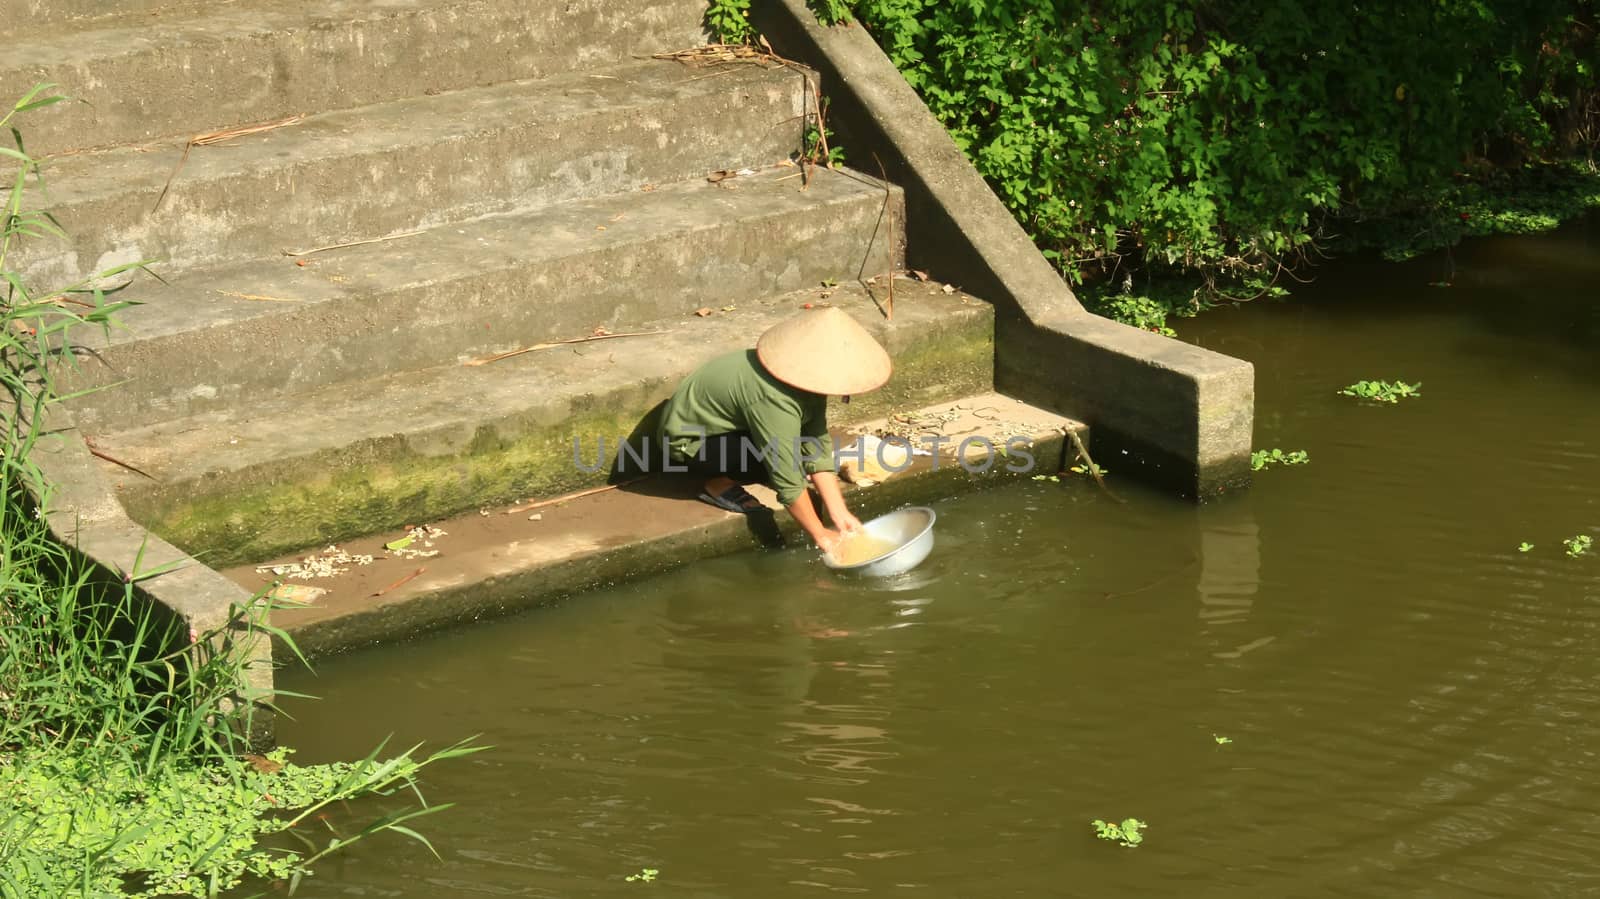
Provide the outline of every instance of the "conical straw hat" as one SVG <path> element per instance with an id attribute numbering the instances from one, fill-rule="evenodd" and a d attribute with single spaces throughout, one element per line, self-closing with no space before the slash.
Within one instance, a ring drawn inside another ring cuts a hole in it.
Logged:
<path id="1" fill-rule="evenodd" d="M 889 355 L 870 333 L 849 315 L 838 308 L 829 307 L 803 313 L 768 329 L 758 340 L 756 348 L 758 359 L 775 378 L 794 387 L 817 394 L 839 396 L 864 393 L 881 387 L 890 377 L 892 365 Z"/>

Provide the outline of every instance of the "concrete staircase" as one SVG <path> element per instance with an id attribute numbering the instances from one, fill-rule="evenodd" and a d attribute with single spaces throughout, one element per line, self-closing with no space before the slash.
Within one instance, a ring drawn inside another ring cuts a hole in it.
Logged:
<path id="1" fill-rule="evenodd" d="M 860 419 L 991 389 L 993 381 L 993 309 L 959 291 L 902 281 L 892 322 L 881 311 L 887 272 L 903 264 L 900 191 L 854 172 L 795 168 L 814 78 L 797 67 L 745 62 L 701 65 L 651 57 L 702 43 L 703 2 L 662 0 L 233 0 L 200 4 L 157 0 L 0 0 L 0 98 L 17 97 L 41 80 L 87 102 L 55 105 L 21 120 L 31 151 L 53 155 L 46 198 L 73 241 L 30 245 L 14 260 L 36 286 L 65 284 L 113 265 L 149 259 L 166 283 L 143 278 L 119 296 L 140 301 L 69 380 L 73 389 L 101 388 L 72 403 L 72 413 L 133 518 L 212 565 L 237 563 L 604 481 L 574 463 L 574 442 L 586 453 L 639 429 L 682 376 L 713 354 L 742 345 L 807 302 L 840 305 L 878 333 L 897 361 L 890 387 L 841 411 Z M 640 335 L 544 348 L 484 365 L 463 365 L 501 352 L 606 333 Z M 184 150 L 194 135 L 263 124 L 272 127 Z"/>

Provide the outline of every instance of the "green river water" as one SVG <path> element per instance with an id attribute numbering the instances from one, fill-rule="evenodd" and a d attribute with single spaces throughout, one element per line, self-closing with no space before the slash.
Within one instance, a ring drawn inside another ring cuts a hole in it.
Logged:
<path id="1" fill-rule="evenodd" d="M 388 835 L 327 863 L 300 890 L 304 897 L 799 897 L 832 894 L 945 897 L 1564 896 L 1600 893 L 1600 552 L 1569 559 L 1560 540 L 1600 532 L 1600 221 L 1538 237 L 1494 239 L 1406 266 L 1341 262 L 1289 301 L 1216 311 L 1181 325 L 1182 338 L 1255 362 L 1258 447 L 1309 450 L 1310 465 L 1261 472 L 1250 492 L 1195 507 L 1119 480 L 1117 459 L 1102 458 L 1121 505 L 1086 481 L 1022 483 L 940 502 L 935 553 L 903 581 L 857 584 L 836 580 L 810 551 L 741 554 L 501 620 L 319 662 L 317 674 L 284 673 L 281 685 L 323 698 L 291 703 L 280 736 L 306 762 L 363 756 L 384 735 L 441 745 L 478 732 L 493 750 L 428 771 L 426 795 L 458 806 L 419 823 L 443 858 Z M 1382 407 L 1334 395 L 1361 378 L 1422 381 L 1422 398 Z M 1148 822 L 1144 844 L 1132 850 L 1095 839 L 1090 820 L 1132 817 Z M 654 883 L 625 881 L 645 867 L 660 870 Z M 364 821 L 378 805 L 338 817 Z"/>

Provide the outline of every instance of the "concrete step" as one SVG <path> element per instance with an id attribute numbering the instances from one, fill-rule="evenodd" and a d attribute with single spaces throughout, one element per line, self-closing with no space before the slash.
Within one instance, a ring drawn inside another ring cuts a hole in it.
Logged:
<path id="1" fill-rule="evenodd" d="M 191 12 L 203 5 L 204 0 L 0 0 L 0 38 L 36 38 L 43 32 L 87 28 L 108 20 L 142 21 L 160 25 L 162 16 Z"/>
<path id="2" fill-rule="evenodd" d="M 33 285 L 66 285 L 120 263 L 155 259 L 163 275 L 280 252 L 284 247 L 325 245 L 370 238 L 452 221 L 703 176 L 710 171 L 769 165 L 800 149 L 805 80 L 798 70 L 742 63 L 714 76 L 674 61 L 648 60 L 605 69 L 410 98 L 312 116 L 295 125 L 189 151 L 176 145 L 156 151 L 127 147 L 60 158 L 49 167 L 47 188 L 28 197 L 33 207 L 48 205 L 72 240 L 41 239 L 24 245 L 12 261 Z"/>
<path id="3" fill-rule="evenodd" d="M 147 279 L 125 293 L 145 303 L 122 314 L 122 328 L 88 343 L 97 352 L 64 377 L 64 390 L 114 385 L 73 402 L 72 412 L 83 431 L 93 434 L 209 411 L 221 414 L 332 384 L 441 365 L 556 338 L 588 334 L 599 325 L 618 332 L 640 323 L 798 289 L 829 279 L 847 280 L 886 271 L 893 260 L 884 211 L 887 195 L 881 184 L 851 173 L 817 170 L 807 186 L 796 168 L 779 166 L 713 183 L 702 179 L 428 229 L 417 235 L 307 256 L 303 267 L 284 257 L 182 277 L 167 287 Z"/>
<path id="4" fill-rule="evenodd" d="M 353 556 L 372 556 L 371 564 L 346 566 L 341 573 L 307 579 L 285 577 L 249 564 L 222 573 L 252 593 L 271 588 L 275 582 L 322 592 L 304 607 L 275 611 L 271 623 L 288 631 L 301 651 L 315 657 L 367 644 L 402 639 L 434 627 L 537 606 L 585 589 L 645 577 L 705 558 L 751 548 L 770 535 L 753 532 L 752 520 L 694 500 L 697 484 L 690 478 L 654 478 L 614 490 L 549 503 L 531 511 L 515 505 L 429 523 L 443 533 L 428 546 L 413 544 L 425 557 L 385 551 L 384 544 L 404 536 L 398 529 L 348 541 L 339 547 Z M 1074 455 L 1065 432 L 1070 428 L 1087 444 L 1090 434 L 1082 423 L 989 392 L 914 410 L 911 417 L 938 424 L 929 431 L 950 438 L 938 460 L 920 456 L 913 466 L 870 489 L 844 488 L 852 510 L 864 520 L 909 503 L 926 504 L 979 487 L 1059 472 Z M 1001 446 L 1013 435 L 1030 439 L 1031 468 L 1020 452 L 982 472 L 985 450 L 969 445 L 965 467 L 957 455 L 962 434 L 981 434 Z M 816 553 L 764 486 L 750 490 L 775 510 L 771 528 L 800 552 Z M 1071 477 L 1038 485 L 1039 491 L 1095 491 L 1091 481 Z M 870 433 L 891 423 L 880 419 L 837 431 L 838 446 L 846 446 L 850 433 Z M 292 564 L 327 549 L 325 543 L 273 560 L 268 565 Z M 937 542 L 924 571 L 953 564 L 941 555 Z M 832 577 L 818 562 L 818 577 Z"/>
<path id="5" fill-rule="evenodd" d="M 849 311 L 880 338 L 897 364 L 889 386 L 836 409 L 838 421 L 867 417 L 992 388 L 993 309 L 985 303 L 936 285 L 902 281 L 896 293 L 895 317 L 887 322 L 865 287 L 813 289 L 762 300 L 741 300 L 730 313 L 671 316 L 646 329 L 662 333 L 553 347 L 478 366 L 453 365 L 291 395 L 268 397 L 234 411 L 204 413 L 122 432 L 93 435 L 95 449 L 118 462 L 103 462 L 131 516 L 187 551 L 201 554 L 212 566 L 267 558 L 291 549 L 362 535 L 531 496 L 553 495 L 605 482 L 606 469 L 584 470 L 599 463 L 598 441 L 604 438 L 609 456 L 626 435 L 653 431 L 652 413 L 685 375 L 715 354 L 751 345 L 763 329 L 796 313 L 803 302 L 829 302 Z"/>
<path id="6" fill-rule="evenodd" d="M 59 104 L 21 121 L 35 153 L 49 153 L 209 132 L 217 129 L 467 87 L 607 66 L 638 56 L 681 49 L 702 42 L 703 0 L 393 0 L 235 0 L 161 17 L 161 28 L 149 27 L 148 4 L 131 3 L 123 15 L 74 26 L 70 14 L 58 22 L 19 32 L 0 61 L 0 97 L 9 102 L 39 82 L 52 82 L 83 103 Z"/>

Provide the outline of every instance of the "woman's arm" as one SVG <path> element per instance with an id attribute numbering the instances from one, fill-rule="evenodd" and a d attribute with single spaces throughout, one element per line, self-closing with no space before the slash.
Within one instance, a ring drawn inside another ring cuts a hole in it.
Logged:
<path id="1" fill-rule="evenodd" d="M 850 511 L 844 499 L 837 474 L 833 471 L 822 470 L 811 473 L 811 481 L 820 495 L 832 525 L 838 530 L 846 532 L 861 528 L 861 523 Z"/>
<path id="2" fill-rule="evenodd" d="M 795 501 L 785 508 L 819 548 L 825 552 L 829 552 L 841 537 L 838 531 L 825 527 L 820 520 L 808 492 L 803 491 Z"/>

